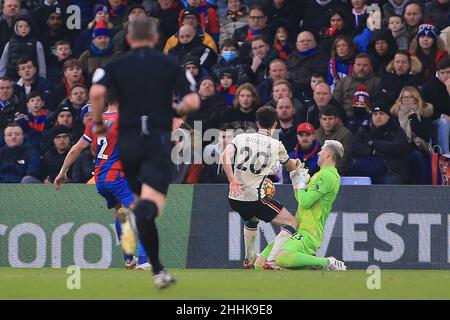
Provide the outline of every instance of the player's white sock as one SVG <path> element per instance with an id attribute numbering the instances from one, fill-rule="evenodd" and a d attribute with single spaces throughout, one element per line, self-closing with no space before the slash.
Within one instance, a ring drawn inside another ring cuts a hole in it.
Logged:
<path id="1" fill-rule="evenodd" d="M 245 257 L 248 261 L 252 261 L 255 257 L 254 251 L 256 235 L 257 233 L 257 229 L 249 228 L 245 226 L 244 227 L 244 232 L 245 252 Z"/>
<path id="2" fill-rule="evenodd" d="M 268 262 L 274 262 L 281 248 L 288 239 L 292 237 L 292 233 L 285 229 L 282 229 L 279 234 L 275 238 L 273 247 L 267 259 Z"/>

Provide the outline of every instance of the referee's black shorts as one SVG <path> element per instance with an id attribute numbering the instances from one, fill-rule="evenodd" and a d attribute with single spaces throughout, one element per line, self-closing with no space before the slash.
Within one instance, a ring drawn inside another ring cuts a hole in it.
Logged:
<path id="1" fill-rule="evenodd" d="M 119 157 L 121 161 L 125 175 L 131 189 L 135 193 L 140 194 L 142 184 L 144 183 L 164 194 L 167 194 L 168 188 L 172 178 L 172 169 L 171 152 L 173 144 L 170 138 L 170 132 L 158 131 L 153 130 L 149 136 L 141 135 L 139 130 L 135 130 L 122 133 L 120 133 L 118 142 L 119 152 Z"/>
<path id="2" fill-rule="evenodd" d="M 280 203 L 273 199 L 266 197 L 257 201 L 242 201 L 231 199 L 229 197 L 229 203 L 231 207 L 234 211 L 238 212 L 244 221 L 248 221 L 253 217 L 255 217 L 266 222 L 271 222 L 281 211 L 284 207 Z"/>

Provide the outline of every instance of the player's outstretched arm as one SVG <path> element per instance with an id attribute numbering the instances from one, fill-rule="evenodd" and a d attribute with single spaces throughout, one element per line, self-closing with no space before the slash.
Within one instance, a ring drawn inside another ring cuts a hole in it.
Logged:
<path id="1" fill-rule="evenodd" d="M 71 148 L 66 157 L 59 173 L 55 179 L 54 182 L 55 190 L 59 190 L 61 186 L 61 185 L 67 178 L 67 172 L 69 169 L 78 158 L 81 152 L 88 147 L 89 147 L 90 144 L 82 138 L 80 138 L 80 140 Z"/>

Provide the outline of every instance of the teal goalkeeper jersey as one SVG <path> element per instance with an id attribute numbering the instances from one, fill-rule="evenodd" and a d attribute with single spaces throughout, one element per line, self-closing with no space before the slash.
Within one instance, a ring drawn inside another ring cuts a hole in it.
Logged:
<path id="1" fill-rule="evenodd" d="M 312 236 L 316 243 L 317 247 L 319 247 L 323 236 L 325 224 L 336 198 L 340 185 L 340 177 L 335 167 L 322 167 L 320 171 L 313 175 L 308 184 L 306 190 L 298 190 L 295 195 L 298 203 L 298 208 L 295 216 L 299 224 L 298 232 L 302 234 L 306 233 Z"/>

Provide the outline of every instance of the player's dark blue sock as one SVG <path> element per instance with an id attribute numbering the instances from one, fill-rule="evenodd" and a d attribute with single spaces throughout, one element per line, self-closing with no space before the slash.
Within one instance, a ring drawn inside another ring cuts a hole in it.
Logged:
<path id="1" fill-rule="evenodd" d="M 117 217 L 115 220 L 115 226 L 116 232 L 119 240 L 120 242 L 121 235 L 122 233 L 120 221 Z M 125 261 L 134 259 L 133 258 L 133 255 L 128 255 L 123 252 L 123 256 Z"/>
<path id="2" fill-rule="evenodd" d="M 138 202 L 133 211 L 134 211 L 136 218 L 136 222 L 141 241 L 141 242 L 149 256 L 152 267 L 153 273 L 156 274 L 160 272 L 164 268 L 161 263 L 159 259 L 159 241 L 157 228 L 155 222 L 155 217 L 156 219 L 158 209 L 155 203 L 151 201 L 146 200 L 142 200 Z"/>
<path id="3" fill-rule="evenodd" d="M 144 263 L 148 262 L 149 257 L 148 256 L 145 250 L 145 249 L 142 244 L 140 239 L 139 237 L 138 246 L 138 250 L 139 254 L 138 259 L 138 265 L 144 264 Z"/>

